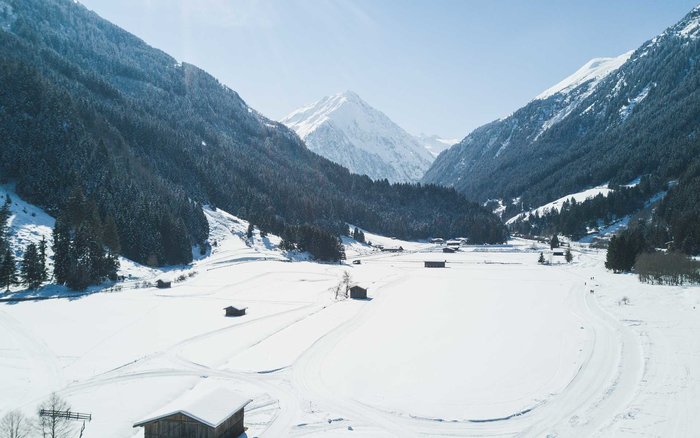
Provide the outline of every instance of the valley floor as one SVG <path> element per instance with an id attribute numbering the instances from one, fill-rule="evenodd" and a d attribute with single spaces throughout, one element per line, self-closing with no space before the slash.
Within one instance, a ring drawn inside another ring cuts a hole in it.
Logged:
<path id="1" fill-rule="evenodd" d="M 233 237 L 222 240 L 211 255 L 192 265 L 197 275 L 168 289 L 148 288 L 96 293 L 78 298 L 0 304 L 0 412 L 18 407 L 30 415 L 52 390 L 59 392 L 77 411 L 93 413 L 84 437 L 143 437 L 131 424 L 198 385 L 227 387 L 254 399 L 246 411 L 247 437 L 320 436 L 404 437 L 505 436 L 698 436 L 700 430 L 700 313 L 700 289 L 641 285 L 632 275 L 612 275 L 603 268 L 604 253 L 577 247 L 572 265 L 541 266 L 536 263 L 540 248 L 522 240 L 501 246 L 467 247 L 455 254 L 444 254 L 435 245 L 404 242 L 406 252 L 398 254 L 378 253 L 357 244 L 348 246 L 348 259 L 362 259 L 362 265 L 332 265 L 286 261 L 263 249 L 255 251 Z M 368 287 L 370 300 L 335 300 L 332 291 L 346 270 L 358 284 Z M 231 305 L 247 307 L 247 316 L 225 319 L 222 308 Z M 423 260 L 448 260 L 446 269 L 425 269 Z"/>

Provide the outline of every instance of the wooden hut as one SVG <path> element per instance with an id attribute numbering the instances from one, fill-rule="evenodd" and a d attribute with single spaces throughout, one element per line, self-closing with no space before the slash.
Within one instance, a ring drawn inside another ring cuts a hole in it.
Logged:
<path id="1" fill-rule="evenodd" d="M 355 299 L 367 299 L 367 289 L 356 285 L 350 288 L 350 298 Z"/>
<path id="2" fill-rule="evenodd" d="M 166 281 L 159 279 L 156 282 L 156 287 L 162 289 L 171 288 L 171 281 Z"/>
<path id="3" fill-rule="evenodd" d="M 445 268 L 446 266 L 446 262 L 444 261 L 425 261 L 424 264 L 425 268 Z"/>
<path id="4" fill-rule="evenodd" d="M 246 308 L 238 308 L 233 306 L 229 306 L 224 308 L 226 317 L 234 317 L 241 316 L 245 315 L 246 311 Z"/>
<path id="5" fill-rule="evenodd" d="M 244 409 L 252 400 L 223 388 L 216 388 L 206 392 L 201 391 L 195 388 L 132 426 L 145 428 L 144 438 L 237 438 L 245 432 L 244 421 Z"/>
<path id="6" fill-rule="evenodd" d="M 458 250 L 456 248 L 450 247 L 443 247 L 442 251 L 444 252 L 442 253 L 454 253 Z"/>

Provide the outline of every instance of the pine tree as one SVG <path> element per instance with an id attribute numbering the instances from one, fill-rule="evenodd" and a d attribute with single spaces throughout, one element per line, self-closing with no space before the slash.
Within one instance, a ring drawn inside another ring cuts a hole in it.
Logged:
<path id="1" fill-rule="evenodd" d="M 252 238 L 253 236 L 254 230 L 254 226 L 251 221 L 251 223 L 249 223 L 246 234 L 248 239 Z"/>
<path id="2" fill-rule="evenodd" d="M 17 278 L 16 265 L 14 257 L 10 248 L 6 249 L 2 259 L 2 263 L 0 263 L 0 288 L 5 288 L 8 292 L 11 285 L 17 284 Z"/>
<path id="3" fill-rule="evenodd" d="M 550 243 L 550 248 L 552 249 L 559 248 L 560 244 L 559 240 L 557 235 L 556 234 L 552 236 Z"/>
<path id="4" fill-rule="evenodd" d="M 121 246 L 119 238 L 118 229 L 115 221 L 112 216 L 108 216 L 105 220 L 103 228 L 102 239 L 104 244 L 109 250 L 111 254 L 119 254 L 121 251 Z"/>
<path id="5" fill-rule="evenodd" d="M 46 251 L 47 247 L 46 239 L 42 235 L 42 239 L 39 243 L 38 249 L 39 253 L 39 260 L 38 269 L 40 274 L 41 282 L 45 282 L 49 279 L 47 267 L 46 265 L 47 257 Z"/>
<path id="6" fill-rule="evenodd" d="M 565 260 L 569 263 L 573 260 L 573 256 L 570 250 L 571 249 L 567 249 L 565 253 Z"/>
<path id="7" fill-rule="evenodd" d="M 9 196 L 10 195 L 6 195 L 5 202 L 0 208 L 0 254 L 4 253 L 8 246 L 7 235 L 7 222 L 11 214 L 10 208 L 11 204 L 11 200 Z"/>
<path id="8" fill-rule="evenodd" d="M 70 228 L 65 217 L 59 216 L 56 221 L 53 233 L 53 243 L 54 261 L 53 265 L 55 282 L 59 284 L 65 284 L 68 278 L 68 274 L 71 270 L 70 265 Z"/>
<path id="9" fill-rule="evenodd" d="M 543 264 L 545 263 L 545 259 L 543 254 L 541 251 L 539 257 L 538 262 L 539 264 Z"/>
<path id="10" fill-rule="evenodd" d="M 21 283 L 31 289 L 36 289 L 41 285 L 44 276 L 41 269 L 41 262 L 38 247 L 32 242 L 26 249 L 20 267 L 20 275 Z"/>

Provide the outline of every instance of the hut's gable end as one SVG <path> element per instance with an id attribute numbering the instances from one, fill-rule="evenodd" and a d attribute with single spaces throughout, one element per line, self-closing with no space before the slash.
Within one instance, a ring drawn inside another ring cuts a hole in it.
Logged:
<path id="1" fill-rule="evenodd" d="M 144 438 L 177 438 L 181 437 L 196 438 L 217 438 L 214 427 L 206 424 L 197 419 L 183 413 L 174 413 L 174 414 L 162 417 L 139 425 L 145 428 Z"/>

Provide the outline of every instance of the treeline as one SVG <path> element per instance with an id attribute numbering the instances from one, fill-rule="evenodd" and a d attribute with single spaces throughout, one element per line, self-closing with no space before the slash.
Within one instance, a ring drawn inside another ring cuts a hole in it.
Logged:
<path id="1" fill-rule="evenodd" d="M 671 250 L 657 250 L 659 238 L 663 234 L 653 227 L 640 222 L 613 237 L 609 243 L 605 264 L 606 268 L 618 273 L 625 272 L 635 272 L 639 277 L 640 281 L 655 284 L 676 285 L 700 283 L 700 262 L 694 260 L 686 254 Z"/>
<path id="2" fill-rule="evenodd" d="M 637 258 L 634 267 L 640 281 L 653 284 L 664 285 L 700 284 L 700 262 L 692 259 L 684 254 L 673 252 L 652 252 L 648 253 L 641 253 Z"/>
<path id="3" fill-rule="evenodd" d="M 251 110 L 237 94 L 195 66 L 180 63 L 69 0 L 24 0 L 11 2 L 14 14 L 7 31 L 0 32 L 0 123 L 0 178 L 16 180 L 18 194 L 57 216 L 68 205 L 68 188 L 79 187 L 86 197 L 94 201 L 101 217 L 113 217 L 123 256 L 148 265 L 188 263 L 192 259 L 191 247 L 206 242 L 209 228 L 201 206 L 208 203 L 251 221 L 262 230 L 285 236 L 291 243 L 311 248 L 317 258 L 325 258 L 329 252 L 308 241 L 307 235 L 325 233 L 323 240 L 329 242 L 341 233 L 347 220 L 374 232 L 410 239 L 441 235 L 465 236 L 475 243 L 503 242 L 508 232 L 495 216 L 453 190 L 432 186 L 404 184 L 396 185 L 359 176 L 309 151 L 293 132 Z"/>
<path id="4" fill-rule="evenodd" d="M 554 234 L 562 234 L 576 240 L 586 235 L 590 229 L 597 229 L 638 211 L 645 207 L 645 203 L 654 195 L 665 189 L 661 181 L 657 178 L 650 176 L 645 176 L 634 187 L 618 186 L 610 186 L 613 191 L 606 196 L 600 194 L 584 201 L 578 202 L 573 198 L 564 202 L 559 211 L 553 210 L 548 211 L 541 215 L 537 212 L 530 213 L 509 226 L 511 232 L 526 235 L 538 236 Z M 515 215 L 514 206 L 510 205 L 506 211 L 506 215 Z"/>

